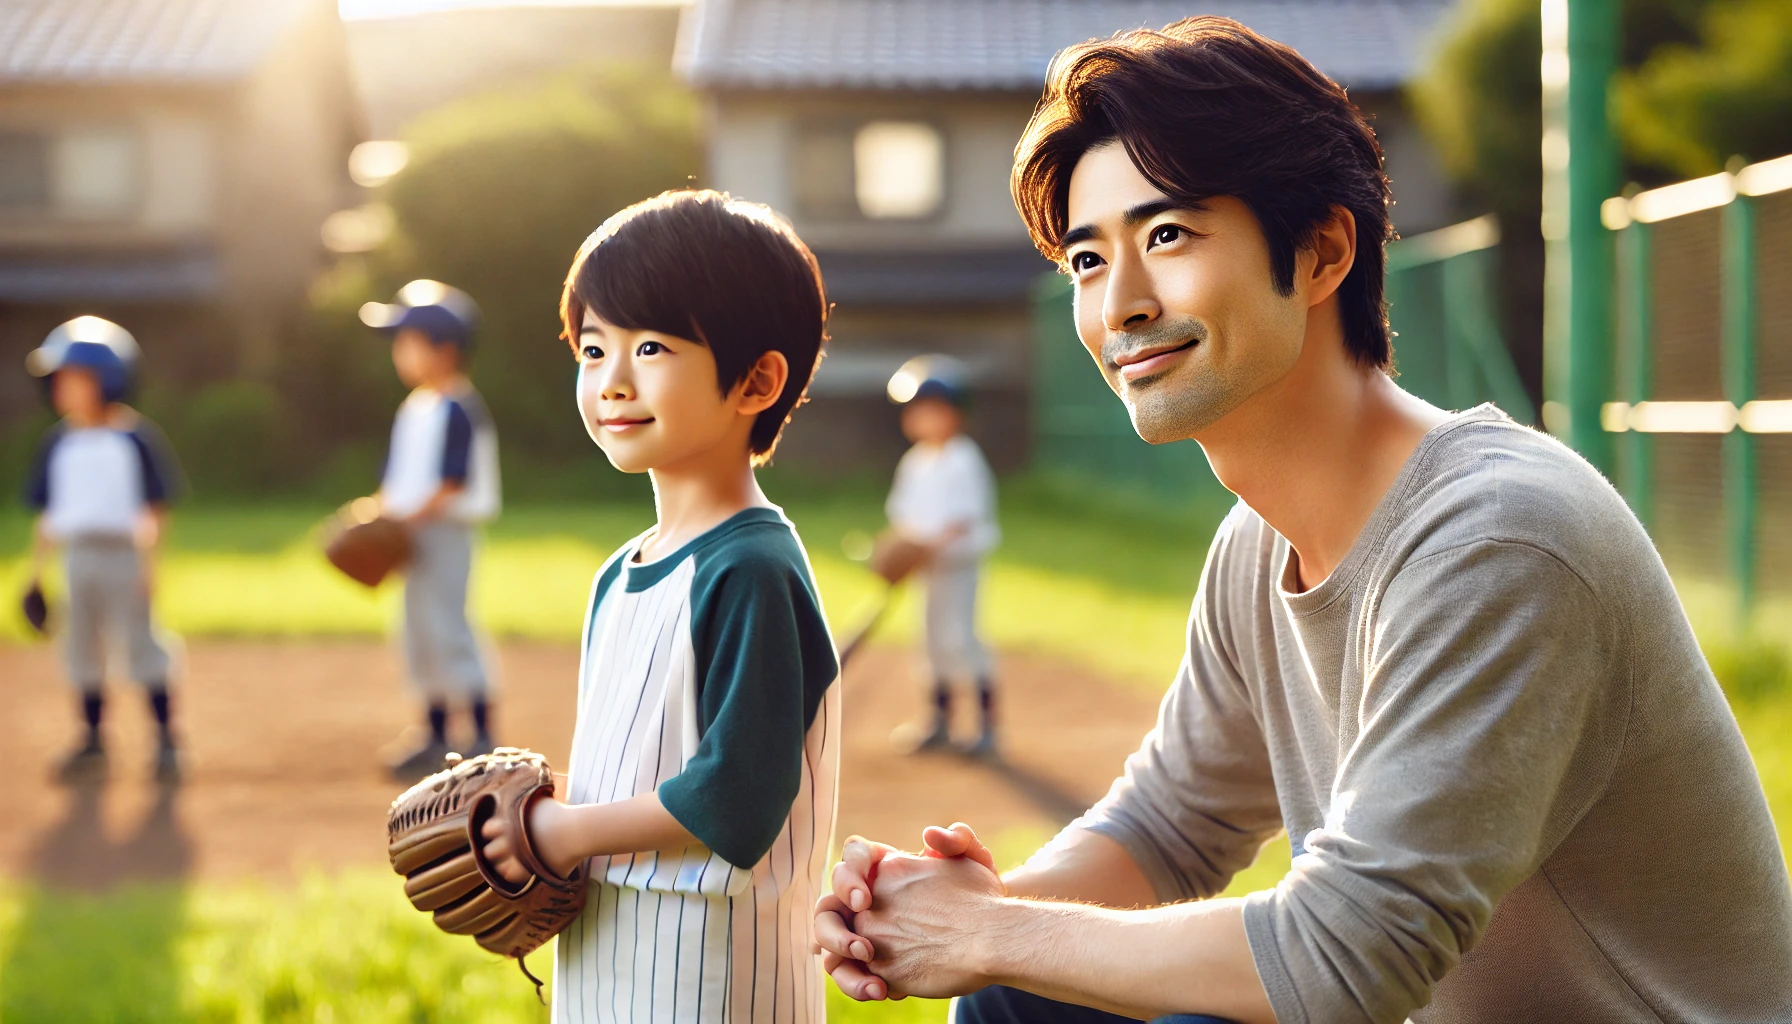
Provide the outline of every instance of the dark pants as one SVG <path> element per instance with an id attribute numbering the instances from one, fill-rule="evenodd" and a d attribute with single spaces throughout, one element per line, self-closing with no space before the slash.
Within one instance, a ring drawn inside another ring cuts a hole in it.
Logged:
<path id="1" fill-rule="evenodd" d="M 1013 988 L 994 986 L 958 999 L 954 1024 L 1119 1024 L 1133 1019 L 1090 1008 L 1055 1001 Z M 1229 1024 L 1225 1019 L 1206 1015 L 1173 1015 L 1157 1018 L 1152 1024 Z"/>

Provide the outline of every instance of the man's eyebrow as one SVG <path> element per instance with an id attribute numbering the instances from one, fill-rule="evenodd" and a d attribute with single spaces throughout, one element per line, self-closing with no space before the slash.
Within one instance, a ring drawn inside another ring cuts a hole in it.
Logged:
<path id="1" fill-rule="evenodd" d="M 1122 215 L 1122 222 L 1129 227 L 1146 221 L 1162 213 L 1174 210 L 1205 212 L 1210 208 L 1202 201 L 1180 201 L 1167 198 L 1140 203 L 1129 208 Z"/>
<path id="2" fill-rule="evenodd" d="M 1143 202 L 1128 208 L 1122 215 L 1123 224 L 1130 227 L 1139 224 L 1167 211 L 1178 210 L 1205 212 L 1210 208 L 1201 201 L 1181 201 L 1166 198 Z M 1093 225 L 1082 225 L 1064 232 L 1058 244 L 1061 249 L 1067 249 L 1075 244 L 1093 239 L 1099 234 Z"/>

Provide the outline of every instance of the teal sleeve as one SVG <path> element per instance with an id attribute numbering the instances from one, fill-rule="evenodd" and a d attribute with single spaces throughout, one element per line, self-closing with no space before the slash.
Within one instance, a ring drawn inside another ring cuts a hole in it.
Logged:
<path id="1" fill-rule="evenodd" d="M 782 830 L 800 790 L 806 735 L 824 695 L 839 673 L 836 658 L 816 594 L 793 538 L 785 529 L 774 527 L 738 531 L 761 544 L 742 552 L 740 542 L 700 562 L 693 588 L 692 629 L 698 684 L 699 745 L 681 773 L 658 787 L 662 805 L 694 836 L 730 864 L 749 870 L 764 857 Z"/>

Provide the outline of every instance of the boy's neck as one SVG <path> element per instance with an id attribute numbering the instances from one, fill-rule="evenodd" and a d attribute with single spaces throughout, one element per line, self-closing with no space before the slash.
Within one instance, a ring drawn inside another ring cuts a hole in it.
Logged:
<path id="1" fill-rule="evenodd" d="M 426 389 L 445 394 L 461 390 L 467 383 L 465 372 L 458 370 L 454 370 L 446 373 L 434 375 L 426 378 L 417 386 L 421 389 Z"/>
<path id="2" fill-rule="evenodd" d="M 658 525 L 639 551 L 645 561 L 672 551 L 743 510 L 754 507 L 773 507 L 760 487 L 747 455 L 721 446 L 716 452 L 672 466 L 657 467 L 650 471 L 654 487 Z"/>
<path id="3" fill-rule="evenodd" d="M 108 425 L 113 417 L 114 406 L 99 406 L 96 410 L 72 410 L 64 416 L 75 429 L 88 429 L 102 427 Z"/>

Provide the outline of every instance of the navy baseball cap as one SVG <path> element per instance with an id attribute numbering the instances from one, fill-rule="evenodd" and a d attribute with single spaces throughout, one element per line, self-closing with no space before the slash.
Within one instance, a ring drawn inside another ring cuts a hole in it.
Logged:
<path id="1" fill-rule="evenodd" d="M 452 343 L 464 350 L 470 349 L 479 318 L 479 308 L 465 292 L 433 280 L 418 279 L 400 289 L 392 303 L 369 302 L 360 307 L 359 316 L 363 323 L 390 335 L 407 328 L 419 329 L 438 344 Z"/>
<path id="2" fill-rule="evenodd" d="M 963 364 L 950 356 L 938 355 L 922 355 L 909 360 L 890 378 L 886 392 L 893 403 L 903 405 L 919 400 L 938 399 L 962 408 L 968 398 L 968 374 Z"/>
<path id="3" fill-rule="evenodd" d="M 79 316 L 53 329 L 41 345 L 26 356 L 26 370 L 34 377 L 47 378 L 63 368 L 79 367 L 92 371 L 99 379 L 106 402 L 122 402 L 128 394 L 140 352 L 134 337 L 120 325 L 96 316 Z"/>

